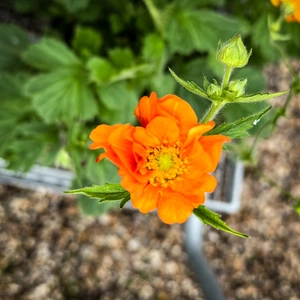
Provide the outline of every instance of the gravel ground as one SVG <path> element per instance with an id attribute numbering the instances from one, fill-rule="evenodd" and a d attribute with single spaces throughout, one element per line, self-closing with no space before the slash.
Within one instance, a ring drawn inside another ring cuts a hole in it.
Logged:
<path id="1" fill-rule="evenodd" d="M 188 266 L 188 261 L 184 249 L 184 236 L 183 227 L 179 225 L 168 226 L 160 222 L 155 214 L 144 215 L 131 211 L 116 211 L 94 219 L 82 216 L 78 212 L 72 197 L 66 197 L 50 194 L 42 190 L 28 191 L 6 186 L 0 186 L 0 299 L 83 299 L 120 300 L 143 299 L 174 300 L 204 299 L 200 287 Z M 251 235 L 251 239 L 245 240 L 206 226 L 204 237 L 204 252 L 214 271 L 228 299 L 300 300 L 300 218 L 291 207 L 294 202 L 250 168 L 246 173 L 244 184 L 241 209 L 236 215 L 222 217 L 226 222 L 235 229 Z M 295 98 L 292 103 L 288 119 L 282 118 L 272 138 L 261 142 L 258 149 L 258 170 L 296 196 L 300 198 L 300 137 L 300 98 Z M 284 65 L 266 70 L 270 83 L 270 89 L 281 90 L 287 88 Z M 281 103 L 279 98 L 274 104 Z"/>

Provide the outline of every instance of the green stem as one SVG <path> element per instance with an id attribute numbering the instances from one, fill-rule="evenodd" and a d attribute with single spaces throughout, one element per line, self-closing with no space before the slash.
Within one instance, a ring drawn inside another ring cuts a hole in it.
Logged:
<path id="1" fill-rule="evenodd" d="M 162 21 L 163 19 L 159 11 L 152 1 L 153 0 L 143 0 L 150 14 L 154 24 L 157 30 L 161 33 L 163 30 L 163 25 Z"/>
<path id="2" fill-rule="evenodd" d="M 202 119 L 201 123 L 207 123 L 209 121 L 214 119 L 214 118 L 223 107 L 226 104 L 222 102 L 213 102 L 206 114 L 204 118 Z"/>
<path id="3" fill-rule="evenodd" d="M 229 80 L 230 80 L 231 73 L 233 69 L 234 68 L 226 67 L 225 70 L 222 81 L 222 83 L 221 87 L 222 91 L 228 87 Z"/>

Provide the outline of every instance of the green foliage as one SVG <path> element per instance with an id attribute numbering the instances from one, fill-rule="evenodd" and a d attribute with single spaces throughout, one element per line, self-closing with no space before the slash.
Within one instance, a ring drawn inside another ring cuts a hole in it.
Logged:
<path id="1" fill-rule="evenodd" d="M 91 198 L 94 198 L 99 199 L 99 202 L 112 201 L 121 201 L 120 204 L 120 208 L 121 208 L 130 200 L 130 196 L 129 192 L 124 189 L 120 184 L 111 184 L 107 183 L 103 186 L 97 186 L 95 185 L 91 187 L 87 187 L 79 189 L 65 191 L 65 193 L 70 194 L 82 194 L 87 196 Z"/>
<path id="2" fill-rule="evenodd" d="M 210 98 L 205 91 L 198 86 L 193 82 L 186 81 L 180 78 L 176 75 L 174 71 L 172 71 L 169 67 L 169 70 L 176 81 L 189 91 L 206 99 L 210 100 Z"/>
<path id="3" fill-rule="evenodd" d="M 98 53 L 103 42 L 103 39 L 99 32 L 98 32 L 92 28 L 88 27 L 78 26 L 75 29 L 75 33 L 73 38 L 72 41 L 72 45 L 73 47 L 81 57 L 87 58 Z"/>
<path id="4" fill-rule="evenodd" d="M 85 120 L 91 119 L 93 117 L 97 114 L 97 106 L 96 101 L 84 75 L 82 70 L 79 68 L 69 69 L 59 69 L 55 71 L 33 77 L 29 82 L 27 86 L 27 93 L 33 98 L 33 105 L 40 117 L 47 123 L 54 123 L 61 120 L 67 122 L 71 122 L 77 118 Z"/>
<path id="5" fill-rule="evenodd" d="M 64 8 L 67 12 L 71 14 L 76 13 L 86 8 L 88 5 L 90 1 L 91 0 L 75 0 L 77 1 L 71 0 L 54 0 L 58 3 L 64 7 Z"/>
<path id="6" fill-rule="evenodd" d="M 8 24 L 0 24 L 0 71 L 13 71 L 22 65 L 21 59 L 21 53 L 28 47 L 29 43 L 28 34 L 21 28 L 12 24 L 6 25 Z"/>
<path id="7" fill-rule="evenodd" d="M 71 67 L 75 66 L 80 65 L 80 60 L 76 56 L 65 44 L 58 40 L 51 38 L 44 38 L 42 41 L 29 47 L 25 52 L 23 56 L 24 61 L 33 67 L 38 69 L 42 71 L 51 71 L 56 70 L 62 68 Z"/>
<path id="8" fill-rule="evenodd" d="M 253 127 L 257 125 L 257 124 L 264 115 L 269 112 L 272 107 L 268 107 L 268 108 L 264 110 L 250 116 L 240 119 L 239 119 L 234 122 L 227 124 L 226 123 L 219 126 L 213 129 L 206 134 L 207 135 L 223 134 L 223 135 L 227 136 L 232 139 L 239 138 L 241 138 L 249 135 L 247 131 Z"/>
<path id="9" fill-rule="evenodd" d="M 191 54 L 193 51 L 197 51 L 204 52 L 202 51 L 215 52 L 216 50 L 216 46 L 221 37 L 227 39 L 238 32 L 242 34 L 247 34 L 249 30 L 249 26 L 245 21 L 243 22 L 222 15 L 209 10 L 202 9 L 200 10 L 187 10 L 189 9 L 175 7 L 169 12 L 167 24 L 164 33 L 165 38 L 169 43 L 171 51 L 185 55 Z"/>
<path id="10" fill-rule="evenodd" d="M 205 225 L 208 224 L 219 230 L 221 230 L 238 236 L 244 238 L 249 238 L 249 236 L 234 230 L 229 227 L 225 222 L 220 219 L 220 215 L 213 212 L 208 209 L 203 205 L 200 205 L 199 207 L 193 210 L 193 212 Z"/>
<path id="11" fill-rule="evenodd" d="M 17 0 L 8 3 L 9 11 L 16 11 L 23 25 L 23 17 L 30 22 L 27 29 L 11 24 L 0 24 L 0 124 L 0 156 L 7 160 L 11 168 L 27 170 L 35 163 L 53 164 L 60 159 L 62 153 L 68 157 L 66 164 L 77 174 L 72 188 L 110 182 L 120 182 L 115 167 L 107 161 L 95 165 L 95 157 L 88 148 L 90 131 L 99 124 L 136 123 L 133 112 L 139 98 L 155 90 L 160 97 L 170 93 L 175 93 L 190 103 L 201 120 L 209 105 L 207 87 L 202 88 L 204 74 L 210 84 L 221 82 L 223 67 L 215 61 L 218 40 L 226 40 L 240 32 L 247 49 L 254 48 L 248 66 L 233 73 L 232 80 L 248 79 L 246 89 L 251 98 L 242 95 L 240 101 L 262 100 L 276 95 L 260 94 L 265 88 L 261 70 L 264 63 L 278 59 L 278 52 L 271 43 L 267 26 L 269 13 L 275 14 L 276 10 L 268 3 L 258 0 L 242 2 L 238 0 L 184 0 L 142 1 L 54 0 L 50 1 Z M 225 107 L 216 121 L 233 123 L 240 118 L 246 118 L 269 106 L 263 102 L 244 104 L 231 104 Z M 87 201 L 82 197 L 78 199 L 79 208 L 86 214 L 97 215 L 117 204 L 105 203 L 100 204 L 94 199 Z M 293 55 L 300 55 L 299 24 L 286 24 L 285 29 L 292 38 L 286 44 L 286 50 Z M 173 79 L 168 70 L 168 66 L 173 69 Z M 263 121 L 252 129 L 258 128 Z"/>

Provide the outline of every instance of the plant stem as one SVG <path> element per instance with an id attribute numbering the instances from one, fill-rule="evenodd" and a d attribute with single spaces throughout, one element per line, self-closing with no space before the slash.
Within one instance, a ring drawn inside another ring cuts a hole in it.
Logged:
<path id="1" fill-rule="evenodd" d="M 221 87 L 222 91 L 228 87 L 228 84 L 230 79 L 231 73 L 233 68 L 227 67 L 226 66 L 222 81 L 222 83 Z"/>
<path id="2" fill-rule="evenodd" d="M 206 114 L 204 118 L 202 119 L 201 123 L 206 123 L 214 118 L 217 114 L 223 107 L 226 104 L 222 102 L 213 102 Z"/>
<path id="3" fill-rule="evenodd" d="M 143 0 L 152 18 L 154 24 L 157 30 L 161 33 L 162 33 L 163 27 L 162 18 L 161 14 L 157 8 L 152 1 L 153 0 Z"/>

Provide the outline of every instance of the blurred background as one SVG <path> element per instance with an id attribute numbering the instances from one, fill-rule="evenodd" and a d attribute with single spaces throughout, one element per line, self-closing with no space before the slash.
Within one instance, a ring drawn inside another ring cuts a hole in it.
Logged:
<path id="1" fill-rule="evenodd" d="M 0 6 L 0 155 L 6 162 L 6 168 L 27 173 L 35 164 L 73 171 L 72 188 L 119 181 L 115 167 L 106 160 L 96 165 L 95 160 L 97 154 L 88 150 L 90 131 L 99 124 L 136 123 L 133 111 L 141 96 L 156 91 L 159 97 L 172 93 L 179 95 L 193 106 L 200 119 L 209 103 L 178 86 L 167 70 L 170 66 L 181 78 L 194 81 L 202 87 L 204 74 L 208 80 L 220 80 L 224 69 L 215 59 L 218 42 L 223 42 L 240 32 L 247 49 L 254 49 L 246 68 L 234 71 L 233 78 L 248 78 L 247 93 L 267 91 L 274 92 L 289 89 L 295 77 L 287 65 L 282 62 L 282 49 L 294 71 L 299 77 L 300 24 L 284 22 L 282 30 L 287 37 L 279 50 L 271 42 L 268 24 L 279 16 L 280 10 L 267 1 L 255 0 L 172 0 L 129 0 L 125 1 L 69 0 L 2 0 Z M 185 250 L 183 226 L 162 224 L 155 214 L 146 216 L 129 210 L 110 210 L 116 206 L 81 197 L 66 197 L 37 187 L 34 191 L 3 184 L 0 189 L 0 299 L 203 299 L 201 288 L 190 268 Z M 300 222 L 298 213 L 300 192 L 299 158 L 300 100 L 296 94 L 285 111 L 287 118 L 276 118 L 285 100 L 285 96 L 269 101 L 276 108 L 252 132 L 262 137 L 253 152 L 253 139 L 241 142 L 230 149 L 234 156 L 244 160 L 247 167 L 243 188 L 241 210 L 235 215 L 224 215 L 223 219 L 235 229 L 253 236 L 246 241 L 211 228 L 205 228 L 203 250 L 217 277 L 228 299 L 300 299 Z M 268 103 L 260 102 L 255 104 L 228 105 L 216 122 L 233 121 L 268 107 Z"/>

